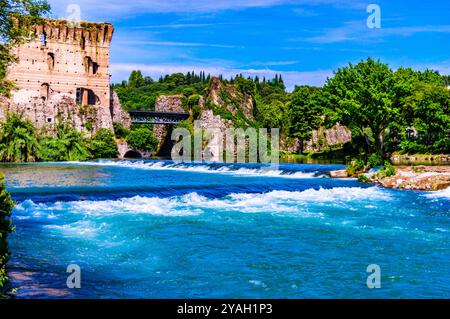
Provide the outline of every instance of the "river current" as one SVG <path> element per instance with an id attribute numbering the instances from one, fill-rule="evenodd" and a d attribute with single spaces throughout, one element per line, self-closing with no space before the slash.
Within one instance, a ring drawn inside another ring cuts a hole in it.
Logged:
<path id="1" fill-rule="evenodd" d="M 18 298 L 440 298 L 450 298 L 450 189 L 433 193 L 393 190 L 359 183 L 356 179 L 330 179 L 325 175 L 329 170 L 342 169 L 343 165 L 283 164 L 275 170 L 260 164 L 173 163 L 169 161 L 154 160 L 150 161 L 102 161 L 83 163 L 52 163 L 0 165 L 0 171 L 6 175 L 6 184 L 16 203 L 12 218 L 16 231 L 9 238 L 11 254 L 9 272 Z M 71 264 L 79 265 L 81 272 L 81 289 L 68 289 L 66 268 Z M 381 270 L 381 289 L 367 288 L 367 265 L 378 264 Z"/>

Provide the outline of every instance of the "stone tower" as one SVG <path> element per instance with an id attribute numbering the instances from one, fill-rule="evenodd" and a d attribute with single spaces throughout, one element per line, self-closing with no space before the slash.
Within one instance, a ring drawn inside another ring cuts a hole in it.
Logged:
<path id="1" fill-rule="evenodd" d="M 70 121 L 78 131 L 95 131 L 100 128 L 112 128 L 112 121 L 127 122 L 126 115 L 121 108 L 116 96 L 110 86 L 110 46 L 114 29 L 112 24 L 106 23 L 92 23 L 84 22 L 76 23 L 64 20 L 44 19 L 41 24 L 32 26 L 31 31 L 33 36 L 31 41 L 13 48 L 13 53 L 17 58 L 17 62 L 9 66 L 7 78 L 16 83 L 17 89 L 12 94 L 5 111 L 19 113 L 31 120 L 37 128 L 43 128 L 51 131 L 59 121 Z"/>

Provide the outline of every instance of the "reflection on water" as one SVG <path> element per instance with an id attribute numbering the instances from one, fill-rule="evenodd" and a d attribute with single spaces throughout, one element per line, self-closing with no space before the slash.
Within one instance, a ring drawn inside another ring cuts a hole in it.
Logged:
<path id="1" fill-rule="evenodd" d="M 54 164 L 39 164 L 39 169 L 37 170 L 35 165 L 29 164 L 2 164 L 0 167 L 0 172 L 7 176 L 8 186 L 17 188 L 36 187 L 53 187 L 84 186 L 102 186 L 106 184 L 110 176 L 108 173 L 91 166 L 70 166 Z"/>

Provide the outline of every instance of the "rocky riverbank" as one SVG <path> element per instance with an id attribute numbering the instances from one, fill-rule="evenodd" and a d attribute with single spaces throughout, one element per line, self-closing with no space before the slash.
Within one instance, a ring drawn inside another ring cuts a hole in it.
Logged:
<path id="1" fill-rule="evenodd" d="M 360 181 L 361 180 L 380 185 L 384 187 L 397 189 L 412 190 L 435 191 L 445 189 L 450 187 L 450 166 L 395 166 L 395 173 L 387 177 L 383 172 L 384 171 L 364 173 L 359 174 Z M 334 178 L 341 178 L 356 177 L 354 176 L 349 176 L 346 170 L 341 170 L 339 171 L 330 172 L 330 176 Z"/>

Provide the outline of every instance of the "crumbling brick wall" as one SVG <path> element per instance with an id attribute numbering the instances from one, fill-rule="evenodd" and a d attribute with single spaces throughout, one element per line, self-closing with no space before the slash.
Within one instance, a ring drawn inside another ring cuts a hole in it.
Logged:
<path id="1" fill-rule="evenodd" d="M 32 121 L 37 128 L 46 128 L 50 129 L 61 120 L 71 120 L 76 129 L 81 131 L 102 128 L 112 128 L 112 113 L 115 107 L 117 115 L 117 101 L 113 101 L 110 83 L 110 46 L 114 29 L 112 24 L 106 23 L 92 23 L 82 22 L 77 24 L 64 20 L 44 19 L 42 23 L 31 27 L 31 32 L 35 35 L 31 41 L 13 48 L 12 52 L 17 58 L 17 62 L 9 66 L 7 78 L 16 83 L 17 89 L 12 94 L 2 113 L 11 112 L 21 113 Z M 90 117 L 83 113 L 80 109 L 90 109 Z"/>

